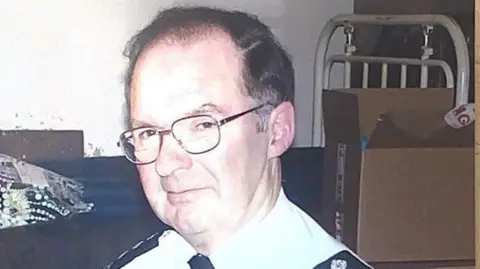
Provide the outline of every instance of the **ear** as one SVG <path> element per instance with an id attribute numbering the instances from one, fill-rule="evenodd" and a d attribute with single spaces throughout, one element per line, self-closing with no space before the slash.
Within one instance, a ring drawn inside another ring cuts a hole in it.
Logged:
<path id="1" fill-rule="evenodd" d="M 268 130 L 269 139 L 269 143 L 268 158 L 273 158 L 278 157 L 281 155 L 292 145 L 295 133 L 295 113 L 294 108 L 291 102 L 283 102 L 275 108 L 272 112 L 270 116 Z"/>

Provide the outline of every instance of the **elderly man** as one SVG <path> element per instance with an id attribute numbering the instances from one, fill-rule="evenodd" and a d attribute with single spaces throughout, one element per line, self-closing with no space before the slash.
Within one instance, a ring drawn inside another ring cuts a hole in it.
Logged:
<path id="1" fill-rule="evenodd" d="M 267 26 L 254 17 L 245 13 L 202 7 L 178 7 L 161 11 L 152 22 L 132 38 L 127 49 L 130 64 L 126 74 L 126 96 L 130 129 L 121 134 L 119 143 L 128 159 L 137 165 L 144 191 L 156 215 L 174 229 L 153 235 L 122 255 L 106 268 L 146 269 L 151 268 L 171 269 L 204 268 L 229 269 L 277 268 L 294 269 L 332 268 L 337 269 L 370 268 L 343 245 L 331 237 L 309 216 L 289 201 L 282 189 L 280 157 L 292 144 L 295 129 L 294 94 L 294 73 L 291 60 Z"/>

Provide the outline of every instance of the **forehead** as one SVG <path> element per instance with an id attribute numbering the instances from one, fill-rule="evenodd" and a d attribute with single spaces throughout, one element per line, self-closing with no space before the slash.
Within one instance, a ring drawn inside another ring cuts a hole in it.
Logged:
<path id="1" fill-rule="evenodd" d="M 227 108 L 233 106 L 240 105 L 247 97 L 242 95 L 241 58 L 231 40 L 227 37 L 220 35 L 214 35 L 208 38 L 186 45 L 159 44 L 144 53 L 139 60 L 132 79 L 132 90 L 130 98 L 131 104 L 131 115 L 142 120 L 164 120 L 168 121 L 180 116 L 206 103 L 210 103 Z"/>

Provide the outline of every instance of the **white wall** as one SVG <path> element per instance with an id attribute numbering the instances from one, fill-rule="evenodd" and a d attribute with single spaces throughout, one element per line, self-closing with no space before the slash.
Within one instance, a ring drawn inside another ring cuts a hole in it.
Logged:
<path id="1" fill-rule="evenodd" d="M 297 1 L 279 0 L 250 0 L 232 4 L 225 3 L 221 0 L 182 1 L 166 0 L 143 0 L 129 1 L 107 0 L 84 0 L 80 1 L 62 0 L 1 0 L 0 19 L 0 80 L 1 84 L 0 115 L 0 129 L 84 129 L 86 157 L 96 152 L 106 156 L 120 154 L 116 144 L 118 135 L 123 129 L 122 122 L 123 88 L 121 78 L 125 64 L 121 52 L 127 39 L 154 16 L 158 9 L 176 3 L 193 3 L 210 4 L 247 10 L 258 14 L 271 27 L 293 56 L 296 74 L 297 136 L 295 146 L 308 146 L 311 133 L 311 105 L 313 86 L 313 69 L 315 46 L 321 29 L 330 17 L 338 13 L 353 13 L 353 0 L 301 0 Z M 343 36 L 337 35 L 333 46 L 336 52 L 342 51 Z M 334 74 L 334 81 L 341 82 L 340 74 Z"/>

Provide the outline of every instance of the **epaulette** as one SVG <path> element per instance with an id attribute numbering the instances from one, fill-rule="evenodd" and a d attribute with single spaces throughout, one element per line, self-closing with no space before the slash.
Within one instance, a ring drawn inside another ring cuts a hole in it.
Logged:
<path id="1" fill-rule="evenodd" d="M 144 240 L 138 242 L 135 246 L 119 255 L 118 258 L 113 261 L 104 267 L 102 269 L 119 269 L 132 261 L 132 260 L 141 255 L 158 246 L 158 240 L 161 235 L 161 231 L 153 234 Z"/>
<path id="2" fill-rule="evenodd" d="M 347 251 L 342 251 L 338 253 L 331 257 L 327 260 L 319 264 L 315 267 L 312 269 L 371 269 L 373 268 L 369 266 Z"/>

